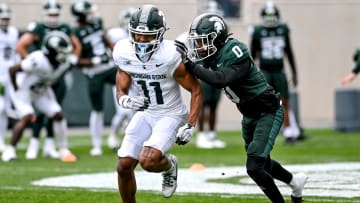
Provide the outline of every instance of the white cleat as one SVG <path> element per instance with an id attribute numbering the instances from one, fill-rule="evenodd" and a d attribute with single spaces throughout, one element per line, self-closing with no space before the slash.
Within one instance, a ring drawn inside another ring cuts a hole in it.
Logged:
<path id="1" fill-rule="evenodd" d="M 60 154 L 56 149 L 54 142 L 54 140 L 50 138 L 47 138 L 45 141 L 44 145 L 43 154 L 44 157 L 50 157 L 48 158 L 58 159 L 60 158 Z"/>
<path id="2" fill-rule="evenodd" d="M 212 142 L 208 139 L 206 134 L 201 132 L 199 132 L 196 136 L 196 147 L 198 148 L 205 149 L 209 149 L 213 148 L 213 146 Z"/>
<path id="3" fill-rule="evenodd" d="M 162 193 L 165 198 L 169 198 L 175 193 L 177 186 L 177 179 L 178 167 L 177 158 L 173 155 L 170 154 L 168 157 L 172 164 L 172 166 L 169 171 L 166 171 L 162 173 L 163 178 L 162 189 Z"/>
<path id="4" fill-rule="evenodd" d="M 211 142 L 214 148 L 225 148 L 226 147 L 226 143 L 225 142 L 221 140 L 215 139 L 216 140 L 212 140 Z"/>
<path id="5" fill-rule="evenodd" d="M 3 153 L 2 154 L 2 161 L 7 162 L 14 160 L 16 160 L 17 159 L 16 150 L 14 146 L 10 145 L 6 146 L 6 147 Z"/>
<path id="6" fill-rule="evenodd" d="M 99 148 L 95 147 L 90 150 L 90 155 L 93 156 L 101 156 L 103 153 L 101 148 Z"/>
<path id="7" fill-rule="evenodd" d="M 107 141 L 108 147 L 111 149 L 118 149 L 120 145 L 119 142 L 119 141 L 116 135 L 111 133 L 112 134 L 109 134 Z"/>
<path id="8" fill-rule="evenodd" d="M 35 138 L 31 138 L 25 155 L 25 159 L 29 160 L 33 160 L 37 158 L 38 157 L 39 145 L 39 139 Z"/>
<path id="9" fill-rule="evenodd" d="M 292 189 L 292 193 L 291 196 L 296 198 L 300 198 L 302 197 L 302 193 L 305 185 L 307 181 L 308 177 L 306 174 L 302 173 L 298 173 L 298 174 L 293 175 L 293 177 L 289 185 Z"/>

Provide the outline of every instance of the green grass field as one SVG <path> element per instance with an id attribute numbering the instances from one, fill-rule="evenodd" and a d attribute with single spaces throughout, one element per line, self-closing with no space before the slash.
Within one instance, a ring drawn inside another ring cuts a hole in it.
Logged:
<path id="1" fill-rule="evenodd" d="M 102 203 L 121 202 L 116 188 L 112 189 L 102 189 L 97 187 L 86 189 L 70 187 L 62 187 L 34 186 L 31 182 L 42 178 L 77 174 L 87 174 L 109 172 L 115 172 L 117 157 L 116 153 L 104 146 L 104 155 L 100 157 L 89 157 L 90 143 L 90 136 L 70 136 L 69 140 L 72 151 L 78 155 L 79 161 L 75 163 L 63 163 L 59 161 L 40 157 L 36 160 L 29 161 L 24 159 L 25 148 L 28 141 L 27 136 L 22 140 L 19 146 L 17 161 L 6 163 L 0 162 L 0 203 L 76 203 L 85 202 Z M 305 131 L 309 135 L 307 140 L 295 145 L 285 145 L 283 137 L 279 136 L 275 148 L 272 153 L 272 157 L 285 165 L 300 164 L 318 164 L 350 162 L 360 162 L 360 152 L 359 148 L 360 138 L 360 133 L 340 133 L 327 129 L 309 129 Z M 200 162 L 207 167 L 244 166 L 245 160 L 245 155 L 242 138 L 239 132 L 219 132 L 219 137 L 227 142 L 228 147 L 224 149 L 216 149 L 208 150 L 195 148 L 193 143 L 183 146 L 176 146 L 171 153 L 176 154 L 178 158 L 180 168 L 186 169 L 196 162 Z M 191 203 L 195 202 L 204 203 L 263 203 L 269 202 L 263 194 L 245 195 L 222 193 L 176 193 L 171 199 L 165 199 L 161 196 L 160 191 L 141 191 L 137 191 L 137 199 L 139 203 Z M 304 202 L 317 202 L 321 203 L 338 202 L 360 202 L 360 196 L 349 198 L 318 196 L 304 196 Z M 220 180 L 208 180 L 213 182 L 215 181 L 239 184 L 234 178 Z M 358 186 L 353 191 L 360 190 L 359 184 L 360 179 L 350 178 L 350 182 L 354 181 Z M 289 194 L 284 194 L 285 198 L 289 202 Z M 333 177 L 337 180 L 344 177 Z"/>

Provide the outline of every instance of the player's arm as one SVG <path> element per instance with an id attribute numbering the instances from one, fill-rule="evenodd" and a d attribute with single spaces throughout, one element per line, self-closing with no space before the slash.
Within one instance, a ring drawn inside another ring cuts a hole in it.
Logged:
<path id="1" fill-rule="evenodd" d="M 73 47 L 73 54 L 74 54 L 79 57 L 81 56 L 81 53 L 82 49 L 81 44 L 79 40 L 76 35 L 72 34 L 70 36 L 71 43 Z"/>
<path id="2" fill-rule="evenodd" d="M 187 71 L 183 63 L 182 62 L 174 72 L 174 77 L 177 82 L 185 89 L 191 93 L 190 107 L 190 111 L 188 119 L 188 123 L 192 125 L 193 126 L 195 126 L 200 114 L 203 96 L 201 87 L 199 81 L 192 75 Z"/>
<path id="3" fill-rule="evenodd" d="M 131 83 L 131 79 L 129 75 L 124 71 L 119 68 L 118 68 L 116 76 L 116 97 L 118 102 L 119 100 L 119 98 L 124 95 L 126 95 L 128 94 Z"/>
<path id="4" fill-rule="evenodd" d="M 258 58 L 259 57 L 260 49 L 261 51 L 260 43 L 259 39 L 254 36 L 254 33 L 251 37 L 250 46 L 251 55 L 253 58 L 254 59 Z"/>
<path id="5" fill-rule="evenodd" d="M 26 32 L 21 36 L 16 45 L 16 50 L 21 57 L 21 58 L 25 58 L 28 54 L 28 50 L 27 50 L 30 45 L 34 42 L 38 40 L 39 40 L 39 36 L 29 32 Z"/>
<path id="6" fill-rule="evenodd" d="M 111 49 L 113 51 L 115 45 L 111 40 L 107 34 L 105 34 L 103 38 L 104 38 L 104 41 L 107 47 Z"/>
<path id="7" fill-rule="evenodd" d="M 286 44 L 285 48 L 285 52 L 286 54 L 291 68 L 293 80 L 294 86 L 298 85 L 297 84 L 297 70 L 295 61 L 293 53 L 292 48 L 290 37 L 288 34 L 285 39 L 285 44 Z"/>
<path id="8" fill-rule="evenodd" d="M 241 81 L 243 77 L 245 77 L 249 72 L 252 67 L 252 64 L 250 58 L 247 58 L 235 64 L 228 66 L 216 71 L 214 71 L 208 68 L 205 68 L 201 65 L 191 62 L 186 63 L 186 67 L 189 71 L 191 73 L 207 83 L 217 88 L 223 88 L 237 81 Z"/>
<path id="9" fill-rule="evenodd" d="M 15 91 L 19 88 L 18 87 L 16 81 L 16 75 L 18 72 L 22 72 L 23 71 L 21 65 L 22 64 L 16 64 L 12 66 L 10 66 L 9 71 L 10 79 Z"/>

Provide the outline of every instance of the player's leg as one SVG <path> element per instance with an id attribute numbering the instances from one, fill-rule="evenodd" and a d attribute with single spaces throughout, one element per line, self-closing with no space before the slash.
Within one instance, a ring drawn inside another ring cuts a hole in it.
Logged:
<path id="1" fill-rule="evenodd" d="M 278 133 L 282 125 L 283 119 L 283 107 L 280 107 L 275 113 L 267 114 L 256 119 L 252 119 L 244 118 L 243 124 L 245 124 L 244 129 L 244 139 L 249 144 L 246 144 L 247 154 L 247 159 L 246 164 L 247 172 L 254 181 L 263 191 L 270 200 L 277 203 L 285 202 L 279 190 L 274 181 L 272 176 L 265 170 L 266 164 L 266 159 L 269 155 L 275 142 Z"/>
<path id="2" fill-rule="evenodd" d="M 173 155 L 166 156 L 166 153 L 172 149 L 175 144 L 175 136 L 180 125 L 184 124 L 185 121 L 184 118 L 164 117 L 159 117 L 148 115 L 148 118 L 151 118 L 152 128 L 153 126 L 151 137 L 144 143 L 144 147 L 140 155 L 139 162 L 144 170 L 151 172 L 162 172 L 163 179 L 162 192 L 163 196 L 167 198 L 171 197 L 175 191 L 177 186 L 177 158 Z"/>
<path id="3" fill-rule="evenodd" d="M 118 151 L 118 156 L 119 158 L 117 167 L 118 181 L 118 189 L 122 199 L 123 203 L 132 203 L 136 202 L 135 198 L 136 188 L 136 182 L 135 177 L 134 170 L 138 162 L 141 150 L 144 142 L 148 139 L 151 134 L 151 127 L 146 120 L 144 116 L 144 112 L 137 112 L 131 120 L 126 130 L 124 138 L 120 148 Z"/>
<path id="4" fill-rule="evenodd" d="M 5 161 L 9 161 L 17 158 L 16 151 L 16 146 L 17 144 L 20 140 L 27 125 L 32 122 L 34 117 L 33 116 L 35 112 L 33 107 L 31 103 L 31 99 L 30 94 L 31 93 L 19 90 L 16 94 L 11 94 L 11 98 L 16 110 L 16 113 L 19 117 L 20 118 L 16 123 L 13 129 L 9 145 L 7 145 L 2 155 L 2 160 Z"/>
<path id="5" fill-rule="evenodd" d="M 66 122 L 62 113 L 62 111 L 61 107 L 56 100 L 52 89 L 48 88 L 44 96 L 40 97 L 36 100 L 34 102 L 35 107 L 40 111 L 53 120 L 54 130 L 55 133 L 58 139 L 58 142 L 60 151 L 59 156 L 62 161 L 69 162 L 73 162 L 77 160 L 76 157 L 68 148 L 67 127 Z M 55 147 L 54 145 L 48 145 L 53 149 L 46 149 L 49 151 L 53 151 Z"/>
<path id="6" fill-rule="evenodd" d="M 90 100 L 92 108 L 92 110 L 90 114 L 89 123 L 90 132 L 92 141 L 92 148 L 90 151 L 90 155 L 93 156 L 98 156 L 102 155 L 102 142 L 101 138 L 103 130 L 104 123 L 103 108 L 103 97 L 104 93 L 103 93 L 105 82 L 103 73 L 96 75 L 92 78 L 89 78 L 88 84 L 88 88 Z"/>
<path id="7" fill-rule="evenodd" d="M 6 103 L 4 93 L 2 96 L 1 93 L 1 82 L 0 84 L 0 153 L 4 151 L 5 149 L 5 138 L 7 130 L 8 122 L 8 120 L 6 112 Z"/>
<path id="8" fill-rule="evenodd" d="M 36 111 L 35 120 L 32 124 L 32 137 L 31 137 L 26 151 L 25 158 L 31 160 L 31 159 L 35 159 L 37 158 L 39 149 L 40 141 L 39 142 L 40 134 L 41 130 L 44 124 L 45 115 L 39 112 L 37 112 Z"/>

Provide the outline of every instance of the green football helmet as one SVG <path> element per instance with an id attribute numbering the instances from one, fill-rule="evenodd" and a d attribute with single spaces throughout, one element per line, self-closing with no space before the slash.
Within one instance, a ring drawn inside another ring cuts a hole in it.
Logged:
<path id="1" fill-rule="evenodd" d="M 135 53 L 139 58 L 140 60 L 145 61 L 149 60 L 153 52 L 157 50 L 159 46 L 163 39 L 164 34 L 166 30 L 166 25 L 165 18 L 163 12 L 159 10 L 156 6 L 152 5 L 144 5 L 136 10 L 131 16 L 128 28 L 129 32 L 129 37 L 135 51 Z M 143 36 L 143 40 L 139 40 L 139 36 Z"/>
<path id="2" fill-rule="evenodd" d="M 93 5 L 87 0 L 76 0 L 78 1 L 74 1 L 71 6 L 71 12 L 77 22 L 88 23 L 92 23 L 95 17 L 94 16 L 94 11 L 95 9 Z"/>
<path id="3" fill-rule="evenodd" d="M 203 60 L 215 54 L 217 50 L 224 46 L 225 42 L 229 35 L 228 33 L 228 29 L 227 25 L 222 17 L 216 14 L 212 13 L 205 13 L 200 15 L 194 19 L 190 27 L 188 36 L 189 50 L 189 55 L 193 61 L 198 61 Z"/>
<path id="4" fill-rule="evenodd" d="M 72 52 L 73 48 L 70 39 L 64 32 L 54 30 L 45 35 L 43 42 L 42 43 L 41 49 L 43 52 L 49 59 L 52 62 L 56 61 L 58 63 L 63 63 Z"/>
<path id="5" fill-rule="evenodd" d="M 280 18 L 280 12 L 279 10 L 273 2 L 269 1 L 268 1 L 265 6 L 261 11 L 261 15 L 263 22 L 264 26 L 269 27 L 275 27 L 279 24 Z"/>

